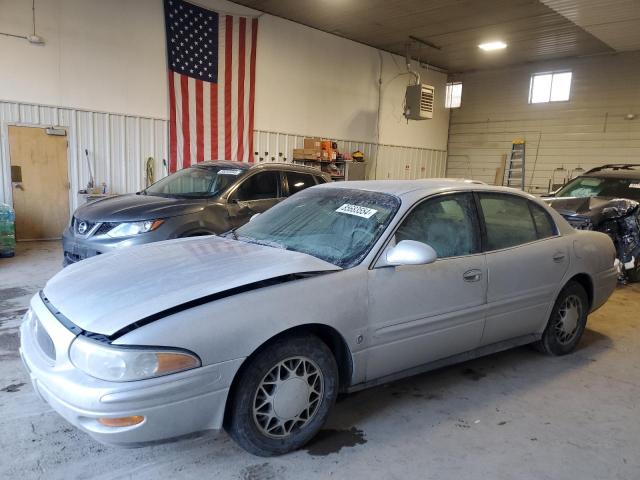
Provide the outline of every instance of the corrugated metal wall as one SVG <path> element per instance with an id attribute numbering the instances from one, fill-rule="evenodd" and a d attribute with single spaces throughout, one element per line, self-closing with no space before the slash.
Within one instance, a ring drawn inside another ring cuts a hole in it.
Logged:
<path id="1" fill-rule="evenodd" d="M 444 177 L 446 168 L 446 151 L 430 149 L 378 144 L 352 140 L 336 139 L 339 151 L 346 152 L 363 151 L 367 164 L 367 179 L 408 179 Z M 302 135 L 263 131 L 254 131 L 255 161 L 279 161 L 290 162 L 294 148 L 303 148 L 303 143 L 305 136 L 323 136 L 321 135 Z"/>
<path id="2" fill-rule="evenodd" d="M 137 117 L 109 113 L 93 112 L 67 108 L 8 102 L 0 102 L 0 200 L 11 204 L 11 189 L 8 126 L 13 125 L 48 127 L 53 126 L 67 129 L 70 190 L 70 207 L 74 210 L 77 206 L 77 191 L 85 187 L 89 180 L 89 172 L 84 150 L 87 149 L 97 183 L 105 182 L 110 190 L 118 193 L 131 192 L 141 189 L 145 182 L 145 163 L 147 158 L 154 157 L 155 173 L 156 179 L 163 175 L 163 160 L 167 154 L 167 120 Z"/>
<path id="3" fill-rule="evenodd" d="M 449 135 L 447 176 L 472 178 L 492 183 L 502 155 L 508 152 L 514 139 L 520 137 L 526 139 L 526 188 L 534 192 L 545 192 L 556 168 L 563 168 L 569 173 L 579 167 L 586 169 L 607 163 L 640 163 L 640 53 L 636 52 L 613 56 L 585 58 L 493 71 L 484 71 L 456 76 L 463 84 L 462 108 L 452 110 Z M 570 101 L 532 105 L 528 104 L 529 85 L 531 73 L 550 71 L 558 69 L 571 69 L 573 73 Z M 637 114 L 635 119 L 625 119 L 628 114 Z"/>
<path id="4" fill-rule="evenodd" d="M 87 149 L 96 183 L 105 182 L 111 192 L 121 193 L 134 192 L 145 186 L 145 163 L 148 157 L 154 158 L 155 180 L 167 174 L 162 160 L 167 158 L 167 134 L 168 122 L 163 119 L 136 117 L 110 113 L 85 111 L 76 109 L 0 101 L 0 201 L 11 204 L 10 153 L 8 137 L 8 125 L 47 127 L 56 126 L 67 130 L 70 191 L 70 209 L 78 207 L 76 192 L 87 185 L 90 177 L 85 154 Z M 440 177 L 445 175 L 446 151 L 385 145 L 349 140 L 337 140 L 339 149 L 346 152 L 363 151 L 367 160 L 368 178 L 394 179 L 406 179 Z M 291 161 L 293 148 L 302 148 L 304 136 L 276 132 L 254 131 L 255 161 Z"/>

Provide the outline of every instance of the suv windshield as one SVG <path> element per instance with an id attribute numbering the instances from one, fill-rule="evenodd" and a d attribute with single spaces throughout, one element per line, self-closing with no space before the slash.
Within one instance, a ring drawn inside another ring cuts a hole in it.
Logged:
<path id="1" fill-rule="evenodd" d="M 339 188 L 311 188 L 298 193 L 262 214 L 232 233 L 238 240 L 292 250 L 309 254 L 343 268 L 349 268 L 359 264 L 368 253 L 387 226 L 400 205 L 400 200 L 394 196 L 381 193 Z"/>
<path id="2" fill-rule="evenodd" d="M 142 192 L 149 195 L 185 197 L 195 197 L 212 196 L 218 194 L 235 182 L 237 178 L 246 171 L 240 168 L 236 169 L 232 168 L 218 166 L 214 167 L 210 166 L 193 166 L 179 171 L 160 180 Z"/>
<path id="3" fill-rule="evenodd" d="M 640 180 L 636 179 L 628 179 L 600 177 L 578 177 L 570 182 L 558 191 L 555 195 L 557 197 L 589 197 L 624 198 L 640 201 Z"/>

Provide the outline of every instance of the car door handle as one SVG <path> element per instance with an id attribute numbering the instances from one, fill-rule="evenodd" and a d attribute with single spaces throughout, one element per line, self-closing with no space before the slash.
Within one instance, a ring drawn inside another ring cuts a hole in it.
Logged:
<path id="1" fill-rule="evenodd" d="M 466 271 L 463 275 L 463 278 L 465 282 L 475 282 L 480 281 L 482 277 L 482 273 L 480 270 L 476 269 Z"/>
<path id="2" fill-rule="evenodd" d="M 565 254 L 562 252 L 556 252 L 552 257 L 554 262 L 559 263 L 563 261 L 565 257 Z"/>

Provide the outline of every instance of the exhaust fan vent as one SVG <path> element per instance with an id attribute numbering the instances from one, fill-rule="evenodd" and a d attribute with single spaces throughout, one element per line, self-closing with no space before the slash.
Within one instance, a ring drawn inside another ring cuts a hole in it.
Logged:
<path id="1" fill-rule="evenodd" d="M 405 118 L 412 120 L 416 120 L 433 119 L 433 113 L 435 90 L 433 86 L 423 84 L 407 85 L 406 96 Z"/>

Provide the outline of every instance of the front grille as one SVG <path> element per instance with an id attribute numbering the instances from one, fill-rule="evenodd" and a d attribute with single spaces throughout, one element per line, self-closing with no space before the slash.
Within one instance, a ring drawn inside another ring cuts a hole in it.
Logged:
<path id="1" fill-rule="evenodd" d="M 117 223 L 103 222 L 97 229 L 94 234 L 95 235 L 102 235 L 107 233 L 120 224 Z"/>
<path id="2" fill-rule="evenodd" d="M 568 221 L 568 222 L 574 229 L 583 230 L 593 230 L 593 225 L 590 219 L 582 217 L 568 216 L 564 218 Z"/>
<path id="3" fill-rule="evenodd" d="M 34 330 L 36 341 L 41 351 L 49 358 L 55 362 L 56 357 L 56 353 L 54 344 L 51 338 L 47 332 L 42 325 L 39 319 L 36 316 L 34 319 Z"/>

